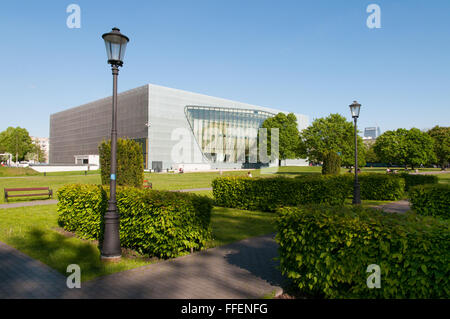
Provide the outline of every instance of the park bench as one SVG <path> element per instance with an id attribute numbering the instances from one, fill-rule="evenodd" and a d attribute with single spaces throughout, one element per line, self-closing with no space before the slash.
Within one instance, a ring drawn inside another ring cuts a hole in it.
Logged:
<path id="1" fill-rule="evenodd" d="M 148 180 L 144 180 L 144 188 L 147 188 L 152 189 L 152 183 L 148 182 Z"/>
<path id="2" fill-rule="evenodd" d="M 48 187 L 35 187 L 33 188 L 5 188 L 4 191 L 4 197 L 6 202 L 8 202 L 8 198 L 11 197 L 15 197 L 36 196 L 48 196 L 49 198 L 53 198 L 53 190 Z M 43 190 L 47 191 L 45 193 L 41 192 L 42 193 L 29 193 L 23 194 L 25 193 L 17 194 L 10 194 L 11 192 L 36 191 L 45 191 Z"/>

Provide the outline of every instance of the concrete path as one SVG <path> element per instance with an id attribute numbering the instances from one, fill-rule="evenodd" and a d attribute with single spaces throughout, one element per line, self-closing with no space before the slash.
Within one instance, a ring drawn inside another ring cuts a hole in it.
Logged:
<path id="1" fill-rule="evenodd" d="M 81 284 L 81 289 L 67 289 L 65 281 L 65 277 L 46 266 L 26 256 L 14 249 L 4 244 L 0 245 L 0 298 L 131 298 L 135 299 L 144 298 L 205 298 L 209 299 L 220 298 L 260 298 L 267 295 L 277 295 L 282 293 L 282 287 L 286 281 L 276 267 L 279 264 L 272 259 L 278 255 L 277 246 L 272 234 L 248 239 L 228 245 L 149 265 L 95 279 Z"/>
<path id="2" fill-rule="evenodd" d="M 53 204 L 55 204 L 59 201 L 55 199 L 51 199 L 53 200 L 38 200 L 26 202 L 17 202 L 5 204 L 0 204 L 0 209 L 5 208 L 28 207 L 26 206 L 50 205 Z"/>
<path id="3" fill-rule="evenodd" d="M 378 206 L 374 206 L 374 208 L 381 209 L 386 212 L 397 213 L 404 213 L 410 210 L 411 209 L 410 202 L 406 200 L 402 200 Z"/>
<path id="4" fill-rule="evenodd" d="M 61 274 L 37 260 L 31 258 L 12 247 L 0 242 L 0 299 L 9 298 L 52 298 L 63 295 L 68 289 L 66 286 L 66 278 Z"/>

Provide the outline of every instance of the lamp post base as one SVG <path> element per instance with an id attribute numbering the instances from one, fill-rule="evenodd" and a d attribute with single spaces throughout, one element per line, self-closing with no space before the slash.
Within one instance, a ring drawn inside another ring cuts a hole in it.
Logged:
<path id="1" fill-rule="evenodd" d="M 360 205 L 361 203 L 360 191 L 360 187 L 359 182 L 355 182 L 354 187 L 354 191 L 352 204 L 356 205 Z"/>
<path id="2" fill-rule="evenodd" d="M 115 263 L 121 261 L 121 256 L 105 256 L 101 255 L 101 261 L 104 262 L 111 263 Z"/>

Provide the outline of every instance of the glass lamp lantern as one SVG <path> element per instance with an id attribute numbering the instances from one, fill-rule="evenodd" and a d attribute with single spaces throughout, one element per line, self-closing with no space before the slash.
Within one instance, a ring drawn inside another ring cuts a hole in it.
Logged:
<path id="1" fill-rule="evenodd" d="M 349 105 L 351 112 L 353 118 L 358 118 L 359 116 L 361 104 L 360 104 L 356 101 L 355 101 L 350 105 Z"/>
<path id="2" fill-rule="evenodd" d="M 113 28 L 111 32 L 103 34 L 102 37 L 104 40 L 108 58 L 108 63 L 112 65 L 121 66 L 123 65 L 123 61 L 127 44 L 129 41 L 128 37 L 120 33 L 120 30 L 117 28 Z"/>

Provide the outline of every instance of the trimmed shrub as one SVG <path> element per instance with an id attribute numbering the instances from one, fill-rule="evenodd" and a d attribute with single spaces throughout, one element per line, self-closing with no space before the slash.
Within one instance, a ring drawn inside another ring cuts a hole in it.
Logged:
<path id="1" fill-rule="evenodd" d="M 446 184 L 435 184 L 433 185 L 421 185 L 413 187 L 409 190 L 409 195 L 412 207 L 418 214 L 444 218 L 445 219 L 450 219 L 450 185 Z"/>
<path id="2" fill-rule="evenodd" d="M 99 239 L 101 236 L 101 228 L 102 217 L 107 208 L 108 197 L 106 192 L 101 185 L 78 184 L 70 184 L 60 187 L 57 192 L 58 202 L 57 206 L 58 216 L 58 224 L 66 230 L 75 233 L 80 237 L 86 239 Z"/>
<path id="3" fill-rule="evenodd" d="M 117 141 L 117 164 L 116 183 L 120 186 L 127 186 L 142 187 L 144 178 L 144 164 L 142 146 L 137 142 L 130 139 L 123 139 L 119 138 Z M 102 184 L 110 184 L 111 141 L 109 139 L 108 141 L 102 141 L 99 146 L 99 150 L 101 171 L 101 176 Z"/>
<path id="4" fill-rule="evenodd" d="M 333 152 L 326 152 L 323 159 L 322 174 L 327 175 L 327 174 L 338 175 L 340 174 L 341 162 L 341 158 L 337 153 Z"/>
<path id="5" fill-rule="evenodd" d="M 405 190 L 408 191 L 412 187 L 418 185 L 433 184 L 437 184 L 438 182 L 438 177 L 435 175 L 427 174 L 421 175 L 411 174 L 403 172 L 398 175 L 401 177 L 405 180 Z"/>
<path id="6" fill-rule="evenodd" d="M 212 185 L 216 204 L 220 206 L 252 210 L 274 211 L 278 206 L 294 206 L 302 204 L 321 203 L 332 205 L 341 205 L 349 195 L 351 188 L 350 180 L 348 176 L 327 176 L 317 175 L 315 176 L 303 176 L 296 178 L 288 178 L 282 177 L 268 178 L 226 177 L 221 177 L 213 180 Z"/>
<path id="7" fill-rule="evenodd" d="M 405 184 L 404 179 L 398 176 L 394 175 L 381 174 L 373 173 L 363 173 L 357 175 L 360 183 L 361 199 L 368 200 L 398 200 L 402 198 L 404 194 Z"/>
<path id="8" fill-rule="evenodd" d="M 450 291 L 450 229 L 448 221 L 411 214 L 395 214 L 357 207 L 328 207 L 324 206 L 304 207 L 285 207 L 278 210 L 276 239 L 279 245 L 280 270 L 291 279 L 302 293 L 328 298 L 448 298 Z M 368 289 L 367 284 L 368 274 L 367 267 L 372 264 L 379 265 L 381 270 L 381 289 Z"/>
<path id="9" fill-rule="evenodd" d="M 204 248 L 207 242 L 211 238 L 210 219 L 213 201 L 207 197 L 184 193 L 152 190 L 124 187 L 118 187 L 117 192 L 117 205 L 120 217 L 120 232 L 121 246 L 133 249 L 142 254 L 163 258 L 174 257 L 188 253 L 191 249 L 198 250 Z M 108 189 L 94 185 L 66 185 L 58 190 L 58 224 L 68 231 L 74 232 L 82 238 L 102 240 L 103 236 L 102 217 L 107 210 Z"/>

